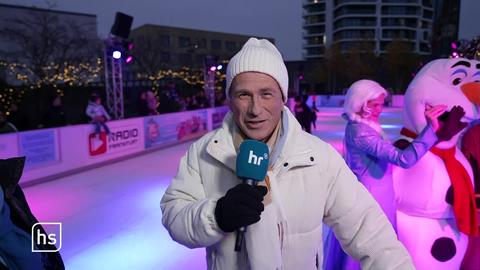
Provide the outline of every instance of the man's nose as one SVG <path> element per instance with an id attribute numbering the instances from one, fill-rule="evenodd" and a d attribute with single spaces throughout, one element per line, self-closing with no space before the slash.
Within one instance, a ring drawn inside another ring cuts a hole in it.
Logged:
<path id="1" fill-rule="evenodd" d="M 254 116 L 258 116 L 261 112 L 262 103 L 260 98 L 257 96 L 255 94 L 252 98 L 249 108 L 249 113 Z"/>

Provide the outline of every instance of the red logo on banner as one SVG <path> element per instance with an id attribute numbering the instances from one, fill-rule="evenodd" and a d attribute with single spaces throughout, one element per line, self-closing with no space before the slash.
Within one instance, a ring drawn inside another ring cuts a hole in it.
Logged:
<path id="1" fill-rule="evenodd" d="M 104 131 L 100 133 L 100 138 L 95 133 L 91 133 L 89 136 L 89 152 L 91 156 L 95 156 L 97 155 L 104 154 L 107 150 L 107 137 Z"/>

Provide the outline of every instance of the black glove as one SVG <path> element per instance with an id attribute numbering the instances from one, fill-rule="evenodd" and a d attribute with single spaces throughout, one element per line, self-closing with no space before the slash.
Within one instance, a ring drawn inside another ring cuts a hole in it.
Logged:
<path id="1" fill-rule="evenodd" d="M 215 218 L 221 230 L 225 232 L 233 232 L 241 227 L 250 225 L 259 221 L 261 213 L 264 209 L 263 198 L 267 193 L 267 188 L 264 186 L 252 186 L 245 184 L 240 184 L 227 191 L 224 197 L 220 198 L 217 202 L 215 210 Z"/>
<path id="2" fill-rule="evenodd" d="M 461 122 L 461 118 L 465 115 L 465 112 L 461 106 L 454 106 L 448 114 L 446 118 L 441 126 L 436 132 L 437 137 L 439 142 L 443 141 L 447 141 L 449 140 L 468 125 L 467 123 Z M 440 116 L 438 120 L 442 120 Z"/>
<path id="3" fill-rule="evenodd" d="M 411 142 L 407 141 L 409 140 L 404 139 L 400 139 L 396 141 L 395 141 L 394 145 L 395 147 L 400 149 L 403 150 L 409 147 L 407 146 L 410 146 Z"/>

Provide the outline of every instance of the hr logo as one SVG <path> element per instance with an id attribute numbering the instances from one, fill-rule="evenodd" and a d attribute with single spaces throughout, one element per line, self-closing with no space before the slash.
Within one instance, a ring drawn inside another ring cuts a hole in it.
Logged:
<path id="1" fill-rule="evenodd" d="M 32 232 L 31 236 L 32 244 L 32 252 L 56 252 L 60 250 L 62 246 L 62 224 L 59 222 L 41 222 L 35 223 L 32 227 Z M 45 228 L 43 232 L 40 227 Z M 48 231 L 51 233 L 45 233 L 44 231 Z M 55 247 L 58 246 L 58 248 Z"/>
<path id="2" fill-rule="evenodd" d="M 253 153 L 253 150 L 250 150 L 248 159 L 248 163 L 250 164 L 254 164 L 259 166 L 260 165 L 262 160 L 267 159 L 268 159 L 268 155 L 266 152 L 263 157 L 259 157 Z"/>

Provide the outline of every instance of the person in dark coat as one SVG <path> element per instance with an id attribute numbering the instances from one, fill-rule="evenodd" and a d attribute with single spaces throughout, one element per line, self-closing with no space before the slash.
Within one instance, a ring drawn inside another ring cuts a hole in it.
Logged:
<path id="1" fill-rule="evenodd" d="M 5 116 L 1 110 L 0 113 L 0 134 L 7 133 L 16 132 L 18 131 L 16 127 L 5 118 Z"/>
<path id="2" fill-rule="evenodd" d="M 49 111 L 46 113 L 44 121 L 45 123 L 45 127 L 49 128 L 65 126 L 67 124 L 64 110 L 62 102 L 61 97 L 60 95 L 55 95 L 51 100 Z"/>
<path id="3" fill-rule="evenodd" d="M 297 96 L 295 99 L 295 104 L 294 111 L 296 118 L 302 127 L 302 129 L 309 133 L 311 133 L 312 112 L 310 108 L 306 103 L 306 99 L 301 97 L 302 96 Z"/>

